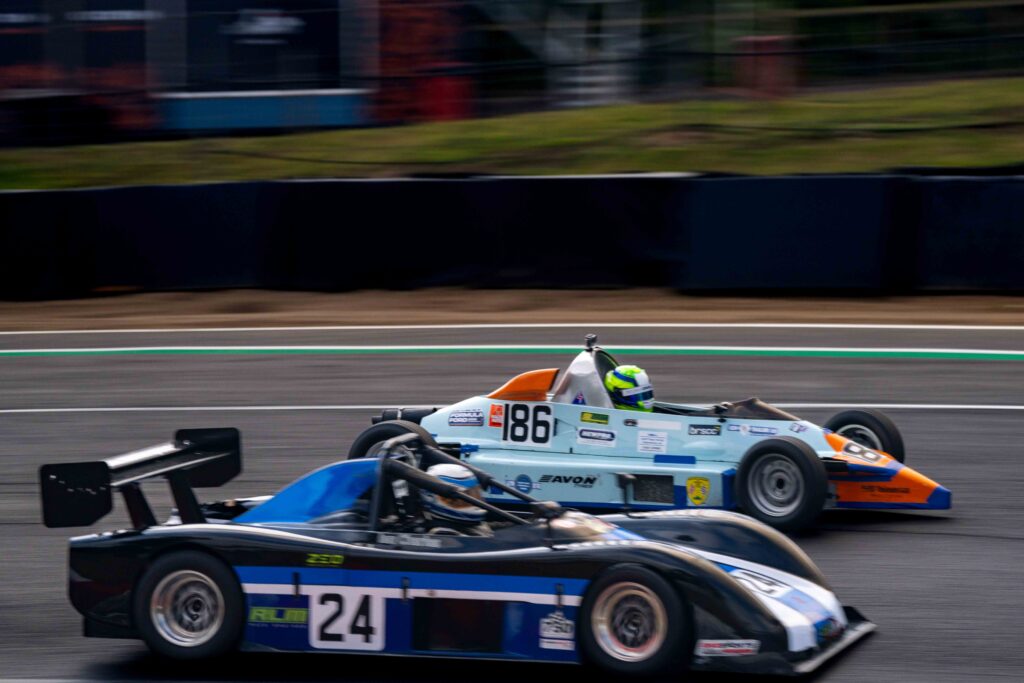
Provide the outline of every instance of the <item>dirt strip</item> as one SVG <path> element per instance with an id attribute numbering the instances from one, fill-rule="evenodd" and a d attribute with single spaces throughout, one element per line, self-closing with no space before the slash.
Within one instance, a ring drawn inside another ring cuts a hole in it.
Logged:
<path id="1" fill-rule="evenodd" d="M 403 292 L 373 291 L 322 293 L 245 290 L 124 294 L 85 299 L 41 302 L 0 302 L 0 330 L 121 329 L 133 328 L 475 323 L 742 322 L 948 324 L 1024 325 L 1024 296 L 938 295 L 906 297 L 845 298 L 701 297 L 654 289 L 604 290 L 476 290 L 445 288 Z"/>

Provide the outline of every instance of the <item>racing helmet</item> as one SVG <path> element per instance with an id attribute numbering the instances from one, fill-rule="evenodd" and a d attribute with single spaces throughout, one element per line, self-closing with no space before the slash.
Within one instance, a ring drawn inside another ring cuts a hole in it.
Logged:
<path id="1" fill-rule="evenodd" d="M 486 515 L 485 510 L 460 499 L 443 496 L 421 489 L 420 494 L 425 512 L 434 518 L 467 524 L 475 524 L 483 522 Z M 452 464 L 436 464 L 425 470 L 428 474 L 460 488 L 469 496 L 483 500 L 480 483 L 470 470 L 460 465 Z"/>
<path id="2" fill-rule="evenodd" d="M 649 412 L 653 410 L 654 402 L 653 388 L 646 372 L 638 366 L 632 365 L 620 365 L 607 372 L 604 378 L 604 386 L 609 393 L 615 408 Z"/>

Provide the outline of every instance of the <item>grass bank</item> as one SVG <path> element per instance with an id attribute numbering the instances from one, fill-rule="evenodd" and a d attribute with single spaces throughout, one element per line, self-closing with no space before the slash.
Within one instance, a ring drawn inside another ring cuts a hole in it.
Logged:
<path id="1" fill-rule="evenodd" d="M 113 185 L 327 177 L 389 177 L 418 173 L 472 173 L 535 174 L 688 171 L 711 171 L 756 174 L 867 172 L 902 166 L 996 166 L 1024 161 L 1024 78 L 953 81 L 850 92 L 817 93 L 773 101 L 724 99 L 618 106 L 377 129 L 349 130 L 242 138 L 226 138 L 89 146 L 0 150 L 0 188 L 59 188 Z"/>

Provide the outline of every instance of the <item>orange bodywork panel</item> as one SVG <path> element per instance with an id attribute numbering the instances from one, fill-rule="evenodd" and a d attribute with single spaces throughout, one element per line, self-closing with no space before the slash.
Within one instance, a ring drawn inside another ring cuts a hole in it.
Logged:
<path id="1" fill-rule="evenodd" d="M 519 375 L 510 380 L 500 388 L 486 396 L 491 399 L 517 401 L 545 401 L 559 371 L 557 368 L 530 371 Z"/>
<path id="2" fill-rule="evenodd" d="M 882 503 L 925 504 L 939 484 L 913 469 L 900 464 L 893 458 L 884 452 L 859 448 L 862 456 L 855 455 L 848 446 L 851 442 L 844 437 L 831 433 L 825 435 L 828 442 L 836 452 L 835 458 L 851 464 L 879 468 L 878 473 L 891 472 L 891 478 L 887 481 L 856 481 L 856 477 L 851 477 L 855 481 L 844 481 L 842 476 L 831 477 L 839 501 L 846 503 Z M 870 458 L 862 457 L 870 454 Z"/>

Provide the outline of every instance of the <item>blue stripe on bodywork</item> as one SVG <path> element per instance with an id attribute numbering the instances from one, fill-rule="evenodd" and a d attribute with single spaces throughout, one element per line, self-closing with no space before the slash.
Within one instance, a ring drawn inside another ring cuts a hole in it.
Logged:
<path id="1" fill-rule="evenodd" d="M 696 456 L 678 455 L 667 455 L 659 454 L 654 456 L 654 464 L 696 464 Z"/>
<path id="2" fill-rule="evenodd" d="M 402 587 L 402 579 L 409 579 L 412 588 L 419 589 L 489 591 L 497 592 L 554 594 L 556 584 L 561 584 L 565 595 L 582 595 L 588 583 L 586 579 L 453 573 L 413 572 L 319 568 L 252 566 L 240 566 L 235 568 L 242 583 L 292 584 L 294 574 L 299 572 L 301 583 L 309 585 L 340 585 L 360 587 L 397 588 Z"/>
<path id="3" fill-rule="evenodd" d="M 734 467 L 722 472 L 721 476 L 722 488 L 721 494 L 722 498 L 722 508 L 728 510 L 735 509 L 737 506 L 734 500 L 734 481 L 737 471 Z"/>

